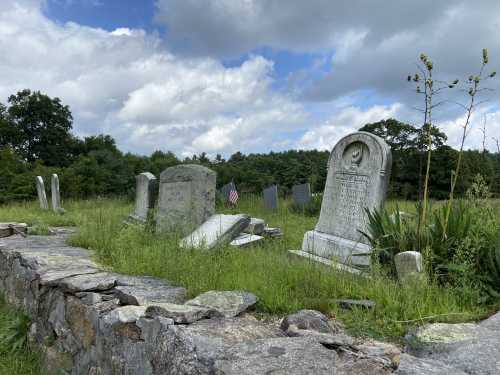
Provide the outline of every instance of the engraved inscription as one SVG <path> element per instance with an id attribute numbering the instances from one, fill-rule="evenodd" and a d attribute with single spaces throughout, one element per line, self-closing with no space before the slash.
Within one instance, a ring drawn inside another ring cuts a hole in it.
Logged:
<path id="1" fill-rule="evenodd" d="M 361 175 L 349 173 L 336 173 L 334 176 L 333 193 L 334 205 L 332 213 L 336 219 L 335 222 L 335 234 L 355 240 L 360 237 L 358 230 L 364 228 L 365 215 L 364 208 L 366 204 L 369 177 L 365 175 Z"/>

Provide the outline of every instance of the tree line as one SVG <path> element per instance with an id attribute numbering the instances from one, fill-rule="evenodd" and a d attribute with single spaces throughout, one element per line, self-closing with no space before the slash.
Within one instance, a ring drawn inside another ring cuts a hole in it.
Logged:
<path id="1" fill-rule="evenodd" d="M 71 133 L 73 120 L 70 109 L 57 98 L 51 98 L 37 91 L 23 90 L 9 97 L 6 105 L 0 104 L 0 202 L 32 199 L 36 194 L 33 176 L 40 175 L 47 181 L 51 173 L 59 173 L 62 197 L 69 198 L 86 198 L 96 196 L 133 196 L 135 188 L 135 176 L 141 172 L 148 171 L 158 176 L 165 168 L 182 163 L 199 163 L 216 171 L 218 187 L 233 180 L 241 193 L 259 193 L 265 186 L 278 184 L 283 195 L 289 194 L 294 183 L 310 182 L 314 192 L 321 192 L 324 188 L 327 172 L 328 151 L 308 150 L 294 150 L 247 155 L 237 152 L 225 160 L 220 154 L 211 160 L 204 152 L 182 160 L 171 152 L 156 151 L 147 157 L 119 151 L 114 139 L 108 135 L 100 135 L 78 138 Z M 418 199 L 422 191 L 422 177 L 427 144 L 425 136 L 430 129 L 425 127 L 419 129 L 394 119 L 390 119 L 364 125 L 360 130 L 371 132 L 385 139 L 392 149 L 393 162 L 389 196 L 404 199 Z M 455 190 L 460 197 L 470 187 L 476 175 L 481 174 L 493 194 L 500 195 L 500 152 L 492 153 L 487 150 L 466 150 L 463 155 L 463 168 Z M 452 170 L 458 156 L 458 151 L 446 145 L 446 135 L 436 128 L 430 128 L 433 147 L 430 184 L 430 197 L 438 199 L 445 199 L 449 191 Z"/>

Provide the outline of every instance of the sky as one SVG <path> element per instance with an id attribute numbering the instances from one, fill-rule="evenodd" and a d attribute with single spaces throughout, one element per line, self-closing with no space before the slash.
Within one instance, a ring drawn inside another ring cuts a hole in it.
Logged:
<path id="1" fill-rule="evenodd" d="M 448 144 L 455 147 L 459 144 L 466 113 L 458 103 L 467 103 L 468 97 L 463 89 L 470 74 L 477 74 L 481 64 L 481 49 L 488 48 L 490 61 L 486 73 L 500 68 L 500 2 L 496 0 L 387 0 L 381 1 L 361 0 L 78 0 L 0 0 L 0 102 L 6 103 L 8 96 L 25 88 L 41 91 L 69 105 L 74 117 L 73 132 L 81 137 L 103 133 L 112 135 L 121 150 L 147 155 L 156 150 L 171 151 L 182 157 L 203 152 L 228 156 L 235 152 L 251 153 L 300 149 L 331 150 L 340 138 L 368 123 L 390 118 L 421 126 L 423 118 L 419 110 L 424 100 L 406 80 L 407 75 L 416 72 L 420 53 L 425 53 L 433 60 L 435 79 L 462 81 L 456 89 L 443 91 L 436 100 L 445 102 L 434 110 L 435 124 L 449 136 Z M 483 137 L 482 126 L 486 124 L 485 146 L 496 152 L 496 139 L 500 137 L 500 78 L 484 81 L 484 87 L 467 136 L 466 148 L 482 149 Z"/>

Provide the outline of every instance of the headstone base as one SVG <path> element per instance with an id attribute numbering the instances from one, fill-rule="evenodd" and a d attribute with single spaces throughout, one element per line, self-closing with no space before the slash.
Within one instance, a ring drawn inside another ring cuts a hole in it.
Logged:
<path id="1" fill-rule="evenodd" d="M 303 251 L 299 250 L 289 250 L 288 253 L 291 256 L 300 259 L 312 261 L 319 265 L 323 265 L 341 271 L 351 273 L 357 275 L 366 277 L 367 275 L 360 269 L 348 266 L 344 264 L 338 263 L 334 261 Z"/>
<path id="2" fill-rule="evenodd" d="M 369 255 L 373 249 L 368 245 L 360 242 L 356 242 L 332 235 L 316 231 L 309 231 L 305 233 L 302 246 L 302 251 L 310 253 L 323 258 L 330 259 L 343 264 L 358 266 L 370 266 L 371 261 Z"/>

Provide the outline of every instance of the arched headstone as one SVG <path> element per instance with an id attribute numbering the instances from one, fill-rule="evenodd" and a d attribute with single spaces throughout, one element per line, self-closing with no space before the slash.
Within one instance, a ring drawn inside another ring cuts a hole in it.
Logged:
<path id="1" fill-rule="evenodd" d="M 361 234 L 367 230 L 367 218 L 366 209 L 371 210 L 379 208 L 383 205 L 389 180 L 392 161 L 390 148 L 384 140 L 370 133 L 364 132 L 356 132 L 341 139 L 332 150 L 328 164 L 328 172 L 321 209 L 320 217 L 314 231 L 307 232 L 304 237 L 302 250 L 324 258 L 334 259 L 346 264 L 361 265 L 370 265 L 370 258 L 367 254 L 371 252 L 368 240 Z"/>

